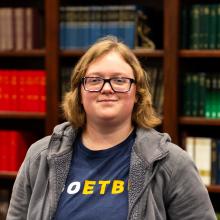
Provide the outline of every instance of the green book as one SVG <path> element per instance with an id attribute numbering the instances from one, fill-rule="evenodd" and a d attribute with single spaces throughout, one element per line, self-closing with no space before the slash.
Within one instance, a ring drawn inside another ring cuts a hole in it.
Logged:
<path id="1" fill-rule="evenodd" d="M 217 97 L 217 77 L 215 74 L 211 76 L 211 98 L 210 96 L 211 102 L 211 118 L 217 118 L 217 104 L 218 106 L 217 100 L 218 102 Z"/>
<path id="2" fill-rule="evenodd" d="M 216 44 L 217 34 L 217 5 L 215 4 L 210 4 L 209 7 L 210 10 L 209 23 L 208 41 L 208 48 L 210 49 L 214 49 L 218 46 Z"/>
<path id="3" fill-rule="evenodd" d="M 182 11 L 181 12 L 181 38 L 180 47 L 184 49 L 188 48 L 189 47 L 188 42 L 188 35 L 189 33 L 188 34 L 189 29 L 188 31 L 189 26 L 188 22 L 189 20 L 189 16 L 188 14 L 189 12 L 188 8 L 184 7 Z"/>
<path id="4" fill-rule="evenodd" d="M 210 14 L 209 5 L 201 5 L 199 9 L 200 9 L 199 20 L 199 49 L 208 49 L 208 41 L 209 25 L 209 20 Z"/>
<path id="5" fill-rule="evenodd" d="M 211 96 L 211 80 L 210 76 L 206 76 L 205 82 L 206 92 L 205 107 L 205 117 L 210 118 L 211 116 L 211 98 L 210 100 Z"/>
<path id="6" fill-rule="evenodd" d="M 196 116 L 195 117 L 199 115 L 198 113 L 199 107 L 199 77 L 198 73 L 193 73 L 192 75 L 191 92 L 191 104 L 192 110 L 191 108 L 192 114 L 192 116 Z"/>
<path id="7" fill-rule="evenodd" d="M 217 42 L 217 49 L 220 49 L 220 4 L 217 4 L 216 8 L 217 6 L 217 37 L 216 42 L 217 40 L 216 44 Z"/>
<path id="8" fill-rule="evenodd" d="M 220 118 L 220 74 L 218 74 L 217 77 L 217 118 Z"/>
<path id="9" fill-rule="evenodd" d="M 205 102 L 206 94 L 205 81 L 206 73 L 202 72 L 200 73 L 199 74 L 199 87 L 198 89 L 199 93 L 199 97 L 198 112 L 198 116 L 205 116 Z"/>
<path id="10" fill-rule="evenodd" d="M 194 4 L 196 5 L 192 5 L 190 12 L 190 49 L 199 49 L 199 40 L 200 24 L 200 5 L 198 4 Z"/>
<path id="11" fill-rule="evenodd" d="M 183 115 L 186 116 L 191 116 L 191 100 L 192 84 L 192 73 L 187 72 L 187 73 L 184 74 L 183 85 Z"/>

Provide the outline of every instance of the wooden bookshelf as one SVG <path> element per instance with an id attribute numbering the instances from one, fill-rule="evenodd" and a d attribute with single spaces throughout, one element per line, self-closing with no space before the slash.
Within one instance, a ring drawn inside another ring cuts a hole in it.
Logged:
<path id="1" fill-rule="evenodd" d="M 0 51 L 0 58 L 3 57 L 25 57 L 23 58 L 28 57 L 43 57 L 44 59 L 45 53 L 45 49 L 33 49 L 35 50 L 30 50 L 8 51 Z"/>
<path id="2" fill-rule="evenodd" d="M 36 112 L 19 112 L 13 111 L 15 112 L 11 111 L 0 111 L 0 119 L 45 119 L 46 117 L 46 113 Z"/>
<path id="3" fill-rule="evenodd" d="M 209 185 L 211 186 L 207 186 L 208 191 L 212 193 L 220 193 L 220 185 Z"/>
<path id="4" fill-rule="evenodd" d="M 6 179 L 11 180 L 15 180 L 16 176 L 17 176 L 17 172 L 7 171 L 0 171 L 0 179 L 8 180 Z"/>
<path id="5" fill-rule="evenodd" d="M 209 50 L 211 49 L 207 50 L 191 50 L 187 49 L 183 50 L 183 49 L 179 51 L 179 57 L 184 58 L 220 58 L 220 50 Z"/>
<path id="6" fill-rule="evenodd" d="M 133 51 L 136 55 L 137 56 L 142 56 L 152 58 L 163 58 L 164 54 L 163 50 L 150 50 L 142 48 L 137 48 L 139 49 L 133 49 Z M 74 50 L 61 50 L 60 52 L 60 56 L 65 57 L 78 57 L 82 56 L 85 52 L 85 50 L 81 49 L 78 49 Z"/>
<path id="7" fill-rule="evenodd" d="M 182 125 L 195 125 L 212 126 L 220 126 L 220 119 L 212 119 L 201 117 L 180 117 L 179 119 L 179 123 Z"/>

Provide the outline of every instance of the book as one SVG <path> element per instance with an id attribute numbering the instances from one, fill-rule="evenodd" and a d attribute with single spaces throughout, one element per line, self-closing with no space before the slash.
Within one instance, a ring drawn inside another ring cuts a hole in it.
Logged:
<path id="1" fill-rule="evenodd" d="M 199 49 L 200 42 L 199 44 L 200 34 L 200 4 L 195 4 L 191 6 L 190 13 L 190 45 L 190 49 Z"/>
<path id="2" fill-rule="evenodd" d="M 210 185 L 211 183 L 211 145 L 212 139 L 210 138 L 200 137 L 196 137 L 195 140 L 195 162 L 197 167 L 199 171 L 199 173 L 205 185 Z"/>
<path id="3" fill-rule="evenodd" d="M 135 5 L 109 5 L 99 6 L 93 5 L 95 6 L 66 6 L 60 8 L 60 45 L 61 49 L 67 49 L 88 48 L 92 44 L 99 38 L 108 35 L 113 35 L 117 37 L 131 48 L 137 47 L 137 28 L 138 16 L 140 9 Z"/>
<path id="4" fill-rule="evenodd" d="M 183 92 L 183 115 L 186 116 L 191 116 L 192 114 L 191 97 L 192 93 L 192 73 L 190 72 L 188 72 L 183 75 L 183 84 L 182 88 Z"/>
<path id="5" fill-rule="evenodd" d="M 24 159 L 26 152 L 28 148 L 36 139 L 33 133 L 32 133 L 28 131 L 6 130 L 0 130 L 0 171 L 18 171 L 19 168 L 21 164 Z"/>
<path id="6" fill-rule="evenodd" d="M 43 70 L 0 70 L 0 89 L 1 93 L 0 98 L 0 110 L 5 111 L 18 111 L 39 112 L 45 112 L 46 108 L 45 109 L 46 101 L 46 72 Z"/>
<path id="7" fill-rule="evenodd" d="M 43 46 L 42 38 L 41 36 L 45 32 L 43 31 L 44 27 L 42 25 L 42 16 L 40 16 L 39 10 L 35 8 L 27 7 L 4 7 L 0 9 L 0 50 L 30 50 L 34 48 L 39 48 Z"/>
<path id="8" fill-rule="evenodd" d="M 213 49 L 217 48 L 217 5 L 215 4 L 210 4 L 209 6 L 210 10 L 210 14 L 209 25 L 208 24 L 209 29 L 208 36 L 209 36 L 208 41 L 208 47 L 209 49 Z"/>
<path id="9" fill-rule="evenodd" d="M 197 167 L 202 180 L 203 181 L 205 185 L 209 185 L 215 181 L 216 181 L 216 175 L 212 176 L 216 171 L 216 159 L 212 155 L 216 156 L 216 154 L 214 154 L 214 150 L 216 153 L 216 146 L 214 141 L 212 138 L 204 137 L 197 137 L 187 136 L 185 139 L 185 149 L 186 151 L 195 163 Z"/>

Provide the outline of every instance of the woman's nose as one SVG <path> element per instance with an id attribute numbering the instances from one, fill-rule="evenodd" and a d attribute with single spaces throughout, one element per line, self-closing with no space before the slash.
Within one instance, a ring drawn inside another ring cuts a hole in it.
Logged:
<path id="1" fill-rule="evenodd" d="M 107 92 L 114 93 L 114 90 L 113 90 L 111 85 L 110 82 L 105 82 L 102 88 L 101 93 L 106 93 Z"/>

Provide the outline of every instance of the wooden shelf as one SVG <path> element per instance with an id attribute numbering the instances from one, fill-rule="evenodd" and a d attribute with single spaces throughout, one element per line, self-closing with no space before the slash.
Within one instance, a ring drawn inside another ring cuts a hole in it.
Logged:
<path id="1" fill-rule="evenodd" d="M 12 180 L 16 178 L 17 174 L 17 172 L 7 171 L 0 171 L 0 178 L 3 179 L 12 179 Z"/>
<path id="2" fill-rule="evenodd" d="M 139 49 L 134 49 L 133 51 L 136 55 L 140 57 L 141 56 L 149 57 L 153 57 L 157 58 L 156 57 L 160 58 L 161 56 L 161 59 L 164 55 L 164 54 L 163 50 L 151 50 L 143 48 L 137 48 Z M 64 57 L 77 57 L 82 56 L 85 52 L 85 50 L 83 49 L 78 49 L 74 50 L 62 50 L 60 51 L 60 55 Z"/>
<path id="3" fill-rule="evenodd" d="M 45 55 L 45 49 L 36 49 L 32 50 L 19 50 L 15 51 L 17 50 L 7 51 L 0 51 L 0 57 L 44 57 Z"/>
<path id="4" fill-rule="evenodd" d="M 220 126 L 220 119 L 212 119 L 201 117 L 180 117 L 179 120 L 179 124 L 184 125 L 196 125 L 213 126 Z"/>
<path id="5" fill-rule="evenodd" d="M 3 119 L 10 119 L 8 118 L 15 119 L 45 119 L 46 117 L 46 113 L 36 112 L 18 112 L 14 111 L 16 112 L 10 111 L 0 111 L 0 118 Z"/>
<path id="6" fill-rule="evenodd" d="M 67 57 L 79 57 L 83 55 L 84 54 L 86 50 L 82 49 L 72 49 L 70 50 L 60 50 L 60 56 Z"/>
<path id="7" fill-rule="evenodd" d="M 220 58 L 220 50 L 194 50 L 184 49 L 179 51 L 179 56 L 183 58 Z"/>
<path id="8" fill-rule="evenodd" d="M 152 57 L 161 57 L 161 59 L 164 55 L 164 51 L 162 50 L 153 50 L 142 48 L 137 48 L 139 49 L 134 49 L 133 52 L 134 52 L 136 56 L 141 57 L 139 56 Z"/>
<path id="9" fill-rule="evenodd" d="M 220 193 L 220 185 L 209 185 L 211 186 L 207 186 L 208 191 L 214 193 Z"/>

